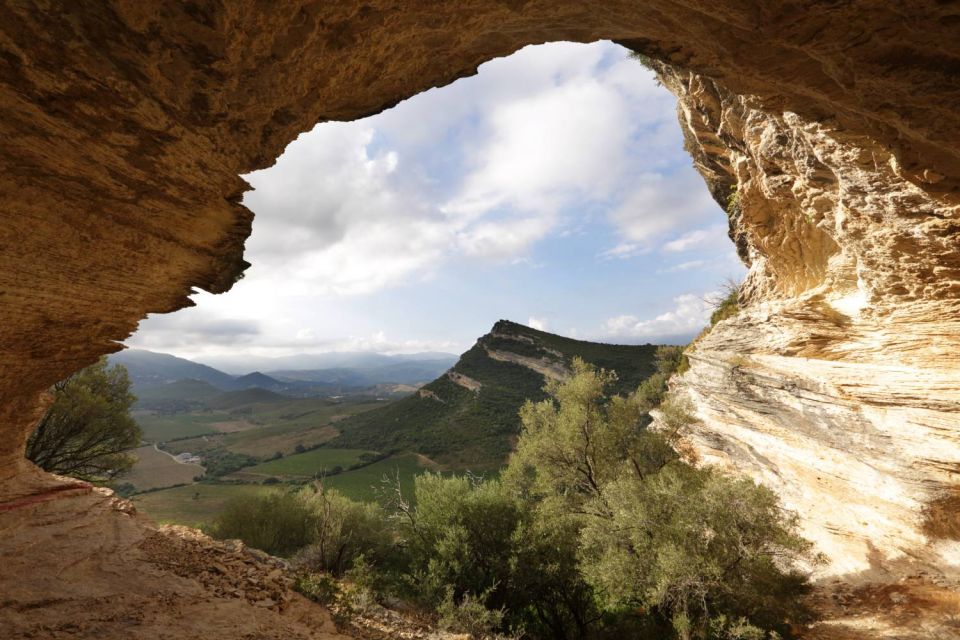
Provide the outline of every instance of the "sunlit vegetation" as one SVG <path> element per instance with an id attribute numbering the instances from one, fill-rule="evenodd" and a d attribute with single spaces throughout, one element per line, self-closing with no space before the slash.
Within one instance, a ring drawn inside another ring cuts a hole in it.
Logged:
<path id="1" fill-rule="evenodd" d="M 371 463 L 379 457 L 373 452 L 355 449 L 343 449 L 321 448 L 268 461 L 245 469 L 244 472 L 248 474 L 298 479 L 310 479 L 339 474 L 345 470 Z"/>
<path id="2" fill-rule="evenodd" d="M 389 597 L 402 599 L 432 613 L 440 626 L 479 637 L 502 634 L 535 638 L 656 638 L 757 640 L 788 636 L 792 627 L 810 621 L 802 599 L 808 591 L 807 575 L 791 567 L 810 556 L 810 545 L 798 535 L 796 518 L 782 509 L 773 493 L 747 480 L 687 464 L 682 457 L 684 432 L 696 420 L 687 402 L 668 393 L 666 380 L 680 362 L 680 349 L 666 347 L 658 352 L 658 371 L 629 395 L 609 394 L 617 376 L 576 359 L 569 381 L 548 383 L 542 399 L 525 403 L 521 411 L 522 428 L 515 452 L 500 478 L 422 474 L 381 494 L 380 506 L 357 504 L 329 487 L 313 485 L 287 495 L 229 504 L 212 530 L 292 557 L 302 573 L 300 588 L 316 600 L 333 601 L 364 591 L 367 602 Z M 351 575 L 348 596 L 323 576 Z M 658 415 L 658 430 L 649 428 L 652 410 Z M 274 529 L 291 519 L 297 523 L 283 532 Z"/>
<path id="3" fill-rule="evenodd" d="M 724 286 L 721 293 L 713 303 L 714 309 L 710 318 L 710 325 L 713 326 L 719 322 L 737 314 L 739 310 L 739 285 L 729 280 Z"/>
<path id="4" fill-rule="evenodd" d="M 527 399 L 544 400 L 544 377 L 526 366 L 489 357 L 488 350 L 507 352 L 568 367 L 576 356 L 600 366 L 623 372 L 611 392 L 630 392 L 655 370 L 653 345 L 609 345 L 573 340 L 506 321 L 500 321 L 491 335 L 485 336 L 458 361 L 453 370 L 481 384 L 479 390 L 472 391 L 443 376 L 423 387 L 422 392 L 343 421 L 337 425 L 343 433 L 328 446 L 417 452 L 449 467 L 475 471 L 499 468 L 506 461 L 520 428 L 518 410 Z"/>

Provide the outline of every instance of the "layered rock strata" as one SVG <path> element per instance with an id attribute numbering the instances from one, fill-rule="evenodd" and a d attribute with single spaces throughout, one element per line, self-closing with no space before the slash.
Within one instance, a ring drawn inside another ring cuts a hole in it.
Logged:
<path id="1" fill-rule="evenodd" d="M 557 40 L 615 39 L 672 65 L 664 80 L 678 95 L 689 147 L 719 201 L 730 205 L 732 237 L 751 270 L 741 296 L 743 311 L 699 341 L 678 390 L 693 399 L 704 421 L 691 437 L 704 458 L 748 471 L 780 491 L 829 558 L 828 573 L 890 572 L 898 562 L 920 563 L 947 577 L 960 560 L 954 534 L 958 452 L 958 192 L 960 173 L 960 4 L 950 0 L 761 2 L 757 0 L 497 0 L 262 3 L 251 0 L 57 2 L 23 0 L 0 6 L 0 327 L 0 515 L 6 529 L 50 521 L 89 527 L 98 512 L 110 532 L 130 521 L 90 502 L 85 489 L 42 474 L 22 460 L 24 442 L 44 407 L 45 388 L 118 345 L 146 315 L 185 307 L 193 290 L 227 291 L 246 266 L 241 255 L 252 216 L 239 202 L 247 185 L 237 175 L 268 166 L 294 137 L 320 121 L 358 118 L 474 72 L 478 64 L 526 45 Z M 61 598 L 90 577 L 58 568 L 63 538 L 50 532 L 48 546 L 12 547 L 9 537 L 0 538 L 0 552 L 38 580 L 34 591 L 16 601 L 30 603 L 45 589 Z M 72 567 L 103 562 L 116 574 L 129 554 L 106 560 L 100 538 L 87 535 Z"/>

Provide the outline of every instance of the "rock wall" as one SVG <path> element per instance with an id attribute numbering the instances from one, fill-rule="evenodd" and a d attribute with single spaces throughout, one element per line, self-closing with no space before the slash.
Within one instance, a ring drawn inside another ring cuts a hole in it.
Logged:
<path id="1" fill-rule="evenodd" d="M 960 515 L 950 497 L 960 495 L 960 210 L 956 193 L 938 188 L 943 177 L 928 170 L 925 183 L 912 180 L 891 150 L 875 138 L 841 128 L 833 121 L 813 121 L 796 113 L 765 110 L 755 99 L 732 94 L 719 84 L 691 73 L 663 68 L 663 80 L 679 99 L 679 114 L 694 161 L 730 215 L 730 235 L 750 269 L 740 294 L 741 313 L 718 324 L 690 350 L 691 369 L 674 386 L 694 401 L 702 420 L 690 437 L 704 460 L 748 472 L 783 495 L 788 506 L 801 514 L 806 531 L 830 561 L 823 571 L 847 575 L 899 569 L 907 561 L 925 564 L 933 571 L 960 575 Z"/>
<path id="2" fill-rule="evenodd" d="M 912 558 L 944 571 L 959 560 L 950 517 L 958 458 L 958 296 L 957 209 L 960 178 L 960 3 L 955 0 L 710 0 L 462 0 L 455 2 L 373 0 L 340 2 L 231 0 L 67 2 L 20 0 L 0 5 L 0 431 L 0 508 L 67 495 L 60 480 L 43 475 L 22 460 L 23 443 L 42 410 L 47 386 L 119 345 L 145 316 L 187 306 L 193 289 L 226 292 L 246 267 L 242 253 L 252 214 L 239 203 L 246 185 L 237 175 L 267 166 L 297 134 L 324 120 L 358 118 L 474 72 L 478 64 L 535 42 L 614 39 L 683 70 L 663 76 L 679 97 L 689 146 L 719 201 L 726 202 L 736 186 L 731 235 L 751 268 L 738 317 L 722 322 L 697 347 L 681 390 L 694 399 L 705 422 L 692 437 L 704 457 L 748 470 L 779 489 L 840 572 L 857 572 Z M 26 557 L 40 568 L 54 556 Z"/>

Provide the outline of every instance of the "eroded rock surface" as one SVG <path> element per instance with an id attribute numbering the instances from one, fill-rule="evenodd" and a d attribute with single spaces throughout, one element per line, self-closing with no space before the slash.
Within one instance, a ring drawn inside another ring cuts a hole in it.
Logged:
<path id="1" fill-rule="evenodd" d="M 86 490 L 0 511 L 0 565 L 0 628 L 5 639 L 48 638 L 130 639 L 183 638 L 290 640 L 336 640 L 340 638 L 326 611 L 290 590 L 292 581 L 282 562 L 236 543 L 218 543 L 193 530 L 182 527 L 157 527 L 136 512 L 132 503 L 88 486 Z"/>
<path id="2" fill-rule="evenodd" d="M 954 507 L 960 484 L 960 214 L 956 194 L 912 181 L 894 155 L 875 139 L 788 112 L 770 113 L 749 97 L 733 95 L 717 83 L 683 71 L 663 69 L 664 82 L 678 95 L 680 117 L 692 155 L 718 200 L 727 205 L 732 239 L 750 270 L 740 294 L 740 314 L 718 323 L 689 353 L 691 368 L 673 387 L 694 401 L 701 420 L 689 437 L 702 461 L 749 473 L 781 494 L 787 507 L 800 513 L 805 533 L 828 560 L 817 572 L 873 593 L 907 580 L 949 593 L 960 585 L 960 515 Z M 881 617 L 857 623 L 876 637 L 951 637 L 960 631 L 929 620 L 905 636 L 903 618 L 886 622 Z M 960 605 L 954 594 L 943 600 L 958 614 Z"/>
<path id="3" fill-rule="evenodd" d="M 95 510 L 84 495 L 46 499 L 61 484 L 22 461 L 23 443 L 44 408 L 43 389 L 117 346 L 145 315 L 184 307 L 193 288 L 225 292 L 245 268 L 241 253 L 252 215 L 238 203 L 246 186 L 237 175 L 267 166 L 297 134 L 324 120 L 358 118 L 470 73 L 482 62 L 537 42 L 611 38 L 669 62 L 676 71 L 665 77 L 678 96 L 694 157 L 721 203 L 737 188 L 731 235 L 752 269 L 743 293 L 744 313 L 721 324 L 699 344 L 681 389 L 695 400 L 705 423 L 693 438 L 704 457 L 748 471 L 779 489 L 839 572 L 879 571 L 906 556 L 945 575 L 960 561 L 957 542 L 929 534 L 952 526 L 924 527 L 924 514 L 950 502 L 958 468 L 958 200 L 960 164 L 960 3 L 950 0 L 879 1 L 636 0 L 499 0 L 264 3 L 248 0 L 57 2 L 37 0 L 0 5 L 0 218 L 0 507 L 35 502 L 1 517 L 45 520 L 49 508 L 93 531 Z M 17 558 L 4 538 L 0 551 L 34 575 L 54 600 L 75 593 L 73 568 L 54 574 L 62 538 L 50 535 L 51 552 Z M 92 553 L 77 562 L 98 562 L 99 538 L 86 535 Z M 118 516 L 108 516 L 106 530 L 119 531 Z M 123 555 L 108 561 L 121 574 Z"/>

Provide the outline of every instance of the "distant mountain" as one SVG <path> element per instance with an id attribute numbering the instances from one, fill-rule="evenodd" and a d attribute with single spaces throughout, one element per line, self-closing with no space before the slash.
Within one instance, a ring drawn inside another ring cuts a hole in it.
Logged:
<path id="1" fill-rule="evenodd" d="M 293 398 L 264 389 L 254 387 L 240 390 L 222 393 L 210 398 L 206 399 L 204 403 L 207 408 L 226 410 L 231 410 L 247 405 L 289 402 Z"/>
<path id="2" fill-rule="evenodd" d="M 239 389 L 234 377 L 212 367 L 167 354 L 135 349 L 128 349 L 109 356 L 110 362 L 124 365 L 127 369 L 134 388 L 135 393 L 145 388 L 163 385 L 181 380 L 199 380 L 210 384 L 222 391 Z"/>
<path id="3" fill-rule="evenodd" d="M 343 366 L 303 370 L 292 369 L 269 373 L 257 371 L 240 376 L 234 376 L 209 366 L 167 354 L 131 349 L 110 356 L 110 362 L 124 365 L 128 370 L 135 392 L 141 400 L 140 407 L 146 409 L 148 404 L 162 410 L 183 406 L 194 406 L 202 399 L 197 384 L 203 383 L 220 392 L 257 388 L 292 397 L 305 397 L 365 393 L 378 395 L 385 389 L 401 385 L 419 385 L 432 380 L 456 362 L 456 356 L 431 353 L 394 356 L 371 353 L 337 353 L 318 356 L 294 356 L 287 360 L 315 361 L 322 357 L 330 362 L 355 363 L 353 367 Z"/>
<path id="4" fill-rule="evenodd" d="M 337 369 L 371 369 L 392 364 L 427 361 L 446 361 L 446 367 L 452 366 L 457 361 L 457 356 L 453 354 L 434 352 L 389 355 L 367 352 L 328 352 L 317 354 L 301 354 L 271 358 L 251 356 L 225 356 L 204 358 L 205 363 L 223 371 L 236 374 L 242 374 L 254 371 L 261 371 L 273 376 L 275 372 Z"/>
<path id="5" fill-rule="evenodd" d="M 569 339 L 502 319 L 468 351 L 464 353 L 451 369 L 410 396 L 379 408 L 348 418 L 337 424 L 342 433 L 329 446 L 387 451 L 413 451 L 455 467 L 496 467 L 505 460 L 519 431 L 518 411 L 527 398 L 536 401 L 545 398 L 543 390 L 547 378 L 563 378 L 569 375 L 571 362 L 576 355 L 597 366 L 616 371 L 619 379 L 612 392 L 629 393 L 655 371 L 654 357 L 657 345 L 628 346 L 594 343 Z"/>
<path id="6" fill-rule="evenodd" d="M 146 402 L 165 400 L 175 400 L 202 401 L 223 394 L 222 390 L 202 380 L 190 379 L 184 379 L 160 385 L 147 387 L 137 390 L 136 394 L 141 405 Z"/>
<path id="7" fill-rule="evenodd" d="M 409 384 L 414 385 L 428 382 L 441 374 L 455 364 L 457 357 L 425 359 L 387 363 L 373 366 L 340 367 L 309 370 L 287 370 L 271 371 L 270 375 L 279 380 L 322 383 L 350 387 L 367 387 L 382 384 Z"/>

